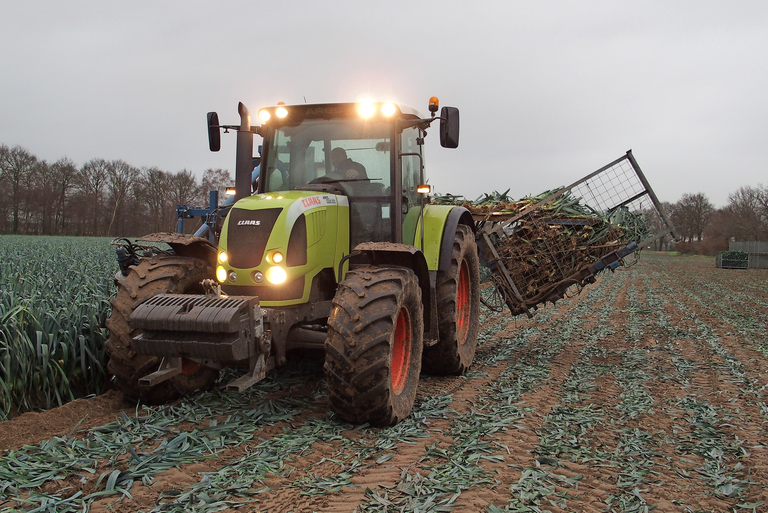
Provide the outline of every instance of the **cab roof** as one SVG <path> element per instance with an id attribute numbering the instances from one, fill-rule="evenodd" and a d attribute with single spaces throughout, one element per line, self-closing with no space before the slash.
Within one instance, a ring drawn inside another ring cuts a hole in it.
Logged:
<path id="1" fill-rule="evenodd" d="M 258 115 L 259 119 L 263 122 L 267 122 L 275 117 L 279 119 L 297 117 L 302 118 L 320 118 L 331 119 L 335 118 L 366 117 L 383 119 L 397 117 L 408 119 L 421 119 L 421 114 L 415 109 L 407 105 L 390 102 L 348 102 L 346 103 L 321 103 L 288 105 L 280 104 L 260 109 Z"/>

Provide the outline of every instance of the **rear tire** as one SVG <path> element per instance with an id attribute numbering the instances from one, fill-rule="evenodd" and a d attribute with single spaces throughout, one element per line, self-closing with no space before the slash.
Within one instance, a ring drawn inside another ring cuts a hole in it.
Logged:
<path id="1" fill-rule="evenodd" d="M 214 276 L 213 269 L 201 260 L 187 257 L 172 256 L 168 257 L 157 256 L 143 259 L 136 265 L 129 268 L 128 276 L 117 282 L 118 292 L 111 301 L 112 313 L 106 324 L 110 332 L 106 347 L 109 357 L 108 370 L 114 377 L 114 383 L 128 401 L 134 402 L 139 401 L 149 404 L 161 404 L 197 390 L 207 390 L 215 383 L 219 371 L 199 366 L 195 362 L 183 360 L 183 373 L 152 387 L 139 386 L 138 380 L 159 368 L 161 357 L 137 354 L 132 347 L 132 339 L 139 331 L 131 329 L 128 321 L 135 308 L 153 296 L 164 293 L 203 293 L 200 281 Z"/>
<path id="2" fill-rule="evenodd" d="M 363 267 L 350 271 L 340 284 L 333 301 L 334 309 L 328 321 L 329 330 L 326 342 L 325 370 L 330 404 L 338 417 L 353 424 L 369 423 L 374 426 L 394 425 L 409 415 L 414 403 L 419 380 L 423 342 L 423 310 L 418 279 L 411 269 L 394 267 Z"/>
<path id="3" fill-rule="evenodd" d="M 438 344 L 425 348 L 422 362 L 423 370 L 434 375 L 462 375 L 471 366 L 476 349 L 479 326 L 480 285 L 478 252 L 474 237 L 470 228 L 463 225 L 458 225 L 452 248 L 451 265 L 449 271 L 438 271 L 436 281 L 439 339 Z"/>

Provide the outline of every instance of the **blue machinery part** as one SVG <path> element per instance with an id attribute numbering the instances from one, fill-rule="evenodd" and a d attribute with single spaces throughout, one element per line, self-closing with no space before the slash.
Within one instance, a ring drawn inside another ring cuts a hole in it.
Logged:
<path id="1" fill-rule="evenodd" d="M 177 205 L 176 213 L 178 217 L 177 228 L 177 233 L 183 233 L 183 220 L 197 217 L 203 217 L 203 223 L 193 235 L 197 237 L 207 237 L 211 243 L 217 244 L 215 229 L 219 217 L 218 194 L 218 190 L 211 190 L 209 193 L 209 207 L 204 209 L 187 207 L 187 205 Z M 260 171 L 260 157 L 255 157 L 253 160 L 254 167 L 251 178 L 252 184 L 252 190 L 256 190 L 256 186 Z M 220 207 L 226 207 L 234 204 L 234 197 L 229 195 Z M 259 146 L 259 152 L 261 152 L 261 146 Z"/>
<path id="2" fill-rule="evenodd" d="M 638 249 L 638 245 L 635 241 L 628 245 L 606 255 L 594 264 L 588 268 L 592 276 L 607 268 L 613 271 L 621 264 L 621 259 L 630 254 Z"/>
<path id="3" fill-rule="evenodd" d="M 183 233 L 183 220 L 198 217 L 203 217 L 203 223 L 194 235 L 198 237 L 207 237 L 213 244 L 217 243 L 214 227 L 215 228 L 218 215 L 218 190 L 211 190 L 209 193 L 209 204 L 208 208 L 192 208 L 185 205 L 178 205 L 176 211 L 178 218 L 177 229 L 177 233 Z"/>
<path id="4" fill-rule="evenodd" d="M 192 208 L 185 205 L 177 205 L 176 213 L 178 218 L 177 227 L 177 233 L 183 234 L 183 225 L 184 219 L 190 219 L 201 216 L 203 222 L 193 236 L 207 238 L 212 244 L 217 245 L 216 225 L 221 216 L 225 216 L 228 209 L 234 202 L 232 195 L 226 199 L 223 205 L 218 206 L 218 190 L 210 190 L 209 195 L 209 208 Z M 144 256 L 150 256 L 155 252 L 165 253 L 166 251 L 131 243 L 129 239 L 114 239 L 111 244 L 116 245 L 116 255 L 120 269 L 115 277 L 116 282 L 127 277 L 129 266 L 138 265 L 140 259 Z M 258 170 L 254 170 L 255 175 L 258 176 Z"/>

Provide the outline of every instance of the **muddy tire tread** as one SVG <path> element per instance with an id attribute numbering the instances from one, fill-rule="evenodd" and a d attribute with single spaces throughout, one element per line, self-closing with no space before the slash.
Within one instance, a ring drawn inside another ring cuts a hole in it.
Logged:
<path id="1" fill-rule="evenodd" d="M 463 375 L 469 368 L 474 358 L 479 328 L 479 259 L 476 245 L 471 228 L 460 224 L 457 229 L 452 247 L 451 266 L 450 271 L 438 271 L 436 279 L 437 308 L 438 312 L 439 340 L 435 345 L 425 348 L 422 363 L 424 371 L 436 375 Z M 470 323 L 465 344 L 460 345 L 457 339 L 457 325 L 456 302 L 459 270 L 462 260 L 467 260 L 470 276 L 470 290 L 472 296 L 470 300 Z"/>
<path id="2" fill-rule="evenodd" d="M 148 404 L 161 404 L 178 398 L 181 394 L 173 385 L 173 380 L 165 381 L 153 387 L 139 387 L 138 379 L 156 370 L 160 362 L 160 357 L 136 354 L 132 346 L 132 338 L 136 333 L 131 330 L 128 320 L 136 307 L 153 296 L 162 293 L 185 293 L 192 292 L 198 282 L 213 276 L 213 269 L 201 260 L 187 257 L 173 256 L 159 256 L 140 260 L 138 265 L 129 268 L 128 276 L 117 282 L 118 289 L 117 294 L 111 300 L 112 312 L 106 324 L 110 332 L 106 347 L 108 357 L 108 371 L 114 376 L 114 384 L 123 394 L 126 400 L 133 402 L 139 401 Z"/>
<path id="3" fill-rule="evenodd" d="M 386 426 L 395 424 L 410 414 L 418 385 L 423 337 L 423 309 L 421 303 L 421 292 L 416 275 L 408 268 L 393 266 L 389 267 L 365 267 L 351 270 L 340 284 L 333 302 L 334 308 L 329 321 L 329 334 L 326 343 L 325 371 L 330 404 L 338 418 L 357 425 L 367 423 L 376 426 Z M 394 394 L 391 384 L 390 355 L 394 329 L 401 306 L 406 306 L 410 311 L 413 338 L 410 364 L 405 389 L 398 395 Z"/>

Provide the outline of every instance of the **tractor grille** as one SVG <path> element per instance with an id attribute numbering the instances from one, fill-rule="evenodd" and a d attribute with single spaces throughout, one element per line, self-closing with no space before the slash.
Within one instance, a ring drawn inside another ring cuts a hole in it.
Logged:
<path id="1" fill-rule="evenodd" d="M 317 209 L 312 212 L 305 214 L 306 219 L 307 245 L 308 247 L 318 242 L 324 234 L 326 226 L 326 209 Z"/>
<path id="2" fill-rule="evenodd" d="M 258 210 L 249 210 L 233 208 L 230 213 L 227 237 L 227 253 L 229 262 L 233 267 L 243 269 L 255 267 L 261 263 L 266 245 L 277 218 L 281 212 L 281 208 Z"/>
<path id="3" fill-rule="evenodd" d="M 293 227 L 290 237 L 287 249 L 286 262 L 286 266 L 291 267 L 307 264 L 307 232 L 305 215 L 302 214 L 297 220 Z"/>

